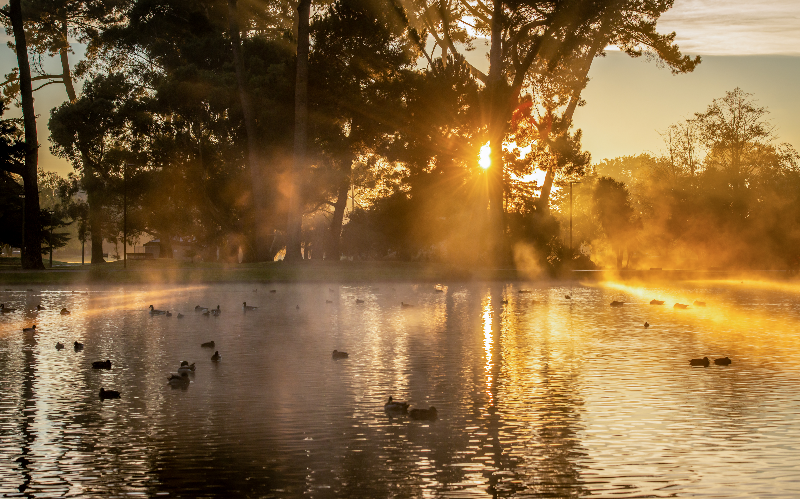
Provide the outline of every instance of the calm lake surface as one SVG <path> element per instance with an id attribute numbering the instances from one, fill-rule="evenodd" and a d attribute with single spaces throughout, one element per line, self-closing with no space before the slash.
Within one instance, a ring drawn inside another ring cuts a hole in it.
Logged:
<path id="1" fill-rule="evenodd" d="M 313 284 L 105 287 L 0 291 L 0 301 L 18 311 L 0 316 L 0 496 L 293 497 L 727 497 L 800 497 L 800 286 L 775 283 L 705 281 L 664 286 L 620 284 L 478 283 L 444 285 L 440 293 L 431 284 L 327 285 Z M 382 406 L 390 395 L 419 408 L 436 407 L 440 418 L 434 422 L 387 416 Z M 189 387 L 173 388 L 166 381 L 184 359 L 197 365 Z M 689 367 L 689 358 L 732 358 L 731 366 Z M 215 364 L 201 343 L 214 340 L 223 360 Z M 221 317 L 205 317 L 193 309 L 197 305 L 222 308 Z M 100 387 L 121 391 L 121 400 L 99 400 Z M 174 317 L 150 316 L 148 305 L 174 312 Z M 92 370 L 92 361 L 111 359 L 111 370 Z M 331 360 L 333 349 L 348 351 L 349 360 Z M 620 309 L 608 306 L 613 299 L 627 302 Z M 672 308 L 676 301 L 690 305 L 685 311 Z M 84 351 L 73 351 L 75 340 L 85 343 Z M 20 331 L 35 322 L 35 335 Z M 667 301 L 663 306 L 648 305 L 655 298 Z M 259 309 L 244 313 L 243 301 Z M 73 313 L 58 315 L 63 306 Z"/>

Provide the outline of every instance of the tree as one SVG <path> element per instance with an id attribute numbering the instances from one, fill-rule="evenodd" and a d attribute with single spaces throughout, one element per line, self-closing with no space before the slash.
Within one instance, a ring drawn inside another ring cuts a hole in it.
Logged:
<path id="1" fill-rule="evenodd" d="M 129 82 L 124 74 L 112 74 L 107 76 L 99 76 L 85 83 L 82 94 L 75 102 L 65 103 L 52 111 L 49 124 L 54 153 L 71 161 L 75 169 L 81 173 L 81 185 L 86 190 L 89 209 L 89 228 L 92 238 L 92 264 L 102 263 L 102 234 L 108 234 L 109 226 L 106 210 L 110 207 L 116 185 L 115 178 L 121 177 L 125 164 L 130 158 L 141 131 L 136 128 L 142 125 L 143 103 L 143 90 Z"/>
<path id="2" fill-rule="evenodd" d="M 38 167 L 38 143 L 31 76 L 20 0 L 10 0 L 8 10 L 3 12 L 12 24 L 19 70 L 19 85 L 22 104 L 24 128 L 24 160 L 21 165 L 13 161 L 3 163 L 3 167 L 6 171 L 20 175 L 23 180 L 25 202 L 23 212 L 23 243 L 21 247 L 22 268 L 27 269 L 44 269 L 40 253 L 41 241 L 41 233 L 39 199 L 37 175 Z"/>
<path id="3" fill-rule="evenodd" d="M 623 253 L 627 248 L 628 254 L 628 263 L 630 262 L 631 250 L 631 245 L 635 240 L 636 232 L 640 225 L 631 205 L 629 192 L 623 183 L 608 177 L 599 177 L 593 192 L 594 211 L 606 236 L 609 240 L 617 260 L 617 268 L 622 268 Z"/>

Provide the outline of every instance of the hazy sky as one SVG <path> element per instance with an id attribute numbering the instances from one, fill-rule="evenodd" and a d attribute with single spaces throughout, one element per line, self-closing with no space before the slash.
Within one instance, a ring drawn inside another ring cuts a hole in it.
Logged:
<path id="1" fill-rule="evenodd" d="M 675 76 L 642 59 L 634 60 L 621 53 L 609 51 L 607 57 L 595 60 L 590 73 L 591 80 L 583 95 L 588 104 L 576 112 L 575 124 L 584 131 L 583 145 L 592 155 L 594 161 L 644 152 L 658 153 L 662 147 L 659 131 L 695 112 L 702 112 L 711 101 L 738 86 L 754 95 L 760 105 L 769 108 L 780 139 L 800 148 L 800 100 L 797 89 L 800 81 L 800 0 L 777 0 L 767 4 L 741 0 L 676 0 L 674 8 L 663 16 L 659 24 L 659 32 L 677 32 L 677 39 L 684 53 L 703 56 L 704 61 L 693 74 Z M 50 109 L 64 101 L 66 95 L 62 87 L 52 85 L 36 94 L 36 110 L 39 115 L 40 162 L 44 168 L 64 175 L 72 169 L 65 161 L 50 156 L 47 126 Z M 0 68 L 5 75 L 16 65 L 14 53 L 4 45 L 0 49 Z M 475 65 L 488 66 L 485 55 L 478 50 L 467 55 Z M 18 110 L 12 108 L 7 116 L 19 115 Z"/>

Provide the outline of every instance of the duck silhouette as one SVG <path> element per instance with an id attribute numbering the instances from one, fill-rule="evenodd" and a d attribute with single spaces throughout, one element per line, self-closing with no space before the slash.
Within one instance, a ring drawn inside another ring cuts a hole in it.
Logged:
<path id="1" fill-rule="evenodd" d="M 727 357 L 723 357 L 725 358 L 719 358 L 714 360 L 714 364 L 716 365 L 725 366 L 729 365 L 733 362 Z"/>
<path id="2" fill-rule="evenodd" d="M 650 301 L 650 305 L 664 305 L 665 302 L 660 300 L 658 300 L 654 299 Z"/>
<path id="3" fill-rule="evenodd" d="M 178 313 L 176 317 L 179 319 L 184 317 L 184 315 L 180 313 Z"/>
<path id="4" fill-rule="evenodd" d="M 212 339 L 212 341 L 206 342 L 201 344 L 201 347 L 204 348 L 213 348 L 215 347 L 215 343 Z"/>
<path id="5" fill-rule="evenodd" d="M 79 351 L 83 349 L 84 348 L 84 344 L 77 341 L 75 341 L 74 344 L 74 349 L 75 351 Z"/>
<path id="6" fill-rule="evenodd" d="M 243 302 L 243 310 L 246 311 L 256 310 L 259 307 L 253 306 L 249 306 L 245 303 L 247 302 Z"/>
<path id="7" fill-rule="evenodd" d="M 218 351 L 215 351 L 211 358 L 212 361 L 217 362 L 221 359 L 221 356 Z"/>
<path id="8" fill-rule="evenodd" d="M 706 302 L 699 301 L 695 300 L 693 303 L 695 306 L 704 307 L 706 306 Z"/>
<path id="9" fill-rule="evenodd" d="M 345 359 L 349 357 L 349 354 L 346 352 L 341 352 L 335 349 L 332 353 L 332 359 L 335 360 L 341 359 Z"/>
<path id="10" fill-rule="evenodd" d="M 55 346 L 55 347 L 57 350 L 61 350 L 65 348 L 64 344 L 60 342 L 57 342 Z"/>
<path id="11" fill-rule="evenodd" d="M 108 399 L 120 399 L 121 397 L 120 393 L 119 391 L 109 390 L 105 390 L 104 388 L 100 388 L 99 396 L 101 400 Z"/>
<path id="12" fill-rule="evenodd" d="M 689 361 L 691 366 L 699 366 L 708 367 L 710 364 L 708 357 L 705 357 L 701 359 L 692 359 Z"/>
<path id="13" fill-rule="evenodd" d="M 647 322 L 644 323 L 644 328 L 649 328 L 650 326 L 651 325 Z"/>
<path id="14" fill-rule="evenodd" d="M 438 415 L 437 411 L 435 407 L 432 406 L 428 409 L 412 409 L 409 413 L 410 418 L 416 420 L 424 420 L 433 421 L 437 419 Z"/>
<path id="15" fill-rule="evenodd" d="M 410 405 L 406 402 L 393 401 L 393 397 L 389 396 L 388 400 L 384 405 L 384 410 L 388 412 L 403 413 L 407 412 L 408 406 Z"/>
<path id="16" fill-rule="evenodd" d="M 198 305 L 194 308 L 195 312 L 207 312 L 208 310 L 209 309 L 205 307 L 201 307 L 200 305 Z"/>
<path id="17" fill-rule="evenodd" d="M 164 315 L 168 312 L 161 310 L 155 309 L 153 305 L 150 305 L 149 307 L 149 311 L 150 315 Z"/>
<path id="18" fill-rule="evenodd" d="M 92 368 L 95 369 L 103 369 L 110 370 L 111 368 L 111 363 L 110 359 L 105 361 L 96 361 L 92 363 Z"/>
<path id="19" fill-rule="evenodd" d="M 193 373 L 195 370 L 195 363 L 189 364 L 188 361 L 182 361 L 179 368 L 178 369 L 178 373 Z"/>
<path id="20" fill-rule="evenodd" d="M 356 304 L 363 304 L 364 302 L 364 300 L 358 299 L 355 300 Z"/>
<path id="21" fill-rule="evenodd" d="M 171 385 L 187 385 L 191 382 L 187 372 L 180 372 L 178 373 L 172 373 L 168 379 L 168 383 Z"/>
<path id="22" fill-rule="evenodd" d="M 401 303 L 401 307 L 404 308 L 412 308 L 414 306 L 413 304 L 409 304 L 402 302 Z"/>
<path id="23" fill-rule="evenodd" d="M 69 315 L 72 313 L 66 308 L 62 308 L 60 311 L 60 315 Z"/>
<path id="24" fill-rule="evenodd" d="M 23 328 L 22 331 L 26 333 L 32 333 L 36 332 L 36 326 L 35 324 L 31 326 L 26 328 Z"/>
<path id="25" fill-rule="evenodd" d="M 165 316 L 168 317 L 172 317 L 173 315 L 170 311 L 166 311 Z"/>
<path id="26" fill-rule="evenodd" d="M 622 307 L 624 304 L 624 302 L 623 302 L 615 300 L 610 303 L 610 306 L 615 307 Z"/>
<path id="27" fill-rule="evenodd" d="M 676 309 L 687 309 L 688 307 L 688 305 L 679 303 L 675 303 L 673 308 Z"/>
<path id="28" fill-rule="evenodd" d="M 0 314 L 10 313 L 16 311 L 16 309 L 14 308 L 6 308 L 4 304 L 0 304 Z"/>

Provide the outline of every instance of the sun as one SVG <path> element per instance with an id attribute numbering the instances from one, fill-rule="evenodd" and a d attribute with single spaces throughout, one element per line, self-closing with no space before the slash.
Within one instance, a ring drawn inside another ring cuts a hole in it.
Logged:
<path id="1" fill-rule="evenodd" d="M 481 147 L 480 152 L 479 162 L 479 166 L 484 169 L 488 169 L 491 165 L 491 149 L 489 143 Z"/>

